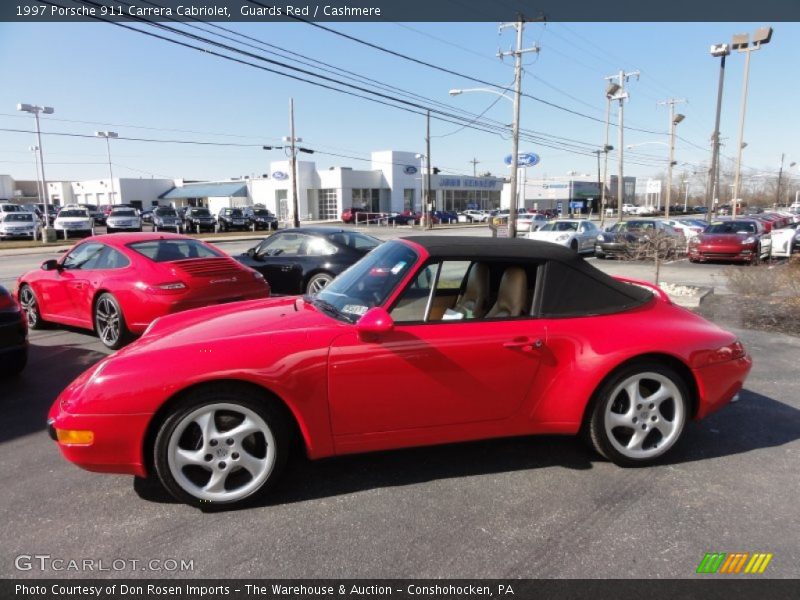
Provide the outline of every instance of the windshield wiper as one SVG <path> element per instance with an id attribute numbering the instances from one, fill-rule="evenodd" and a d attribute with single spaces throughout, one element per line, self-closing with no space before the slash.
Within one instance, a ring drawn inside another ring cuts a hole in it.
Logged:
<path id="1" fill-rule="evenodd" d="M 353 316 L 342 312 L 333 304 L 316 296 L 305 295 L 303 298 L 305 302 L 309 302 L 314 306 L 333 317 L 340 320 L 344 320 L 351 323 L 354 322 Z"/>

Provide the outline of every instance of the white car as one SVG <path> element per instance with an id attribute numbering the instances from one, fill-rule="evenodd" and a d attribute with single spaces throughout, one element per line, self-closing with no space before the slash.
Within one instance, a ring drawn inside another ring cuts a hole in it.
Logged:
<path id="1" fill-rule="evenodd" d="M 527 234 L 527 239 L 545 241 L 562 245 L 572 249 L 576 252 L 593 252 L 596 238 L 600 231 L 594 223 L 587 219 L 562 219 L 548 222 L 538 230 Z"/>
<path id="2" fill-rule="evenodd" d="M 94 220 L 85 208 L 75 207 L 67 205 L 59 212 L 55 220 L 54 225 L 56 232 L 62 232 L 66 237 L 70 234 L 83 234 L 94 235 Z"/>
<path id="3" fill-rule="evenodd" d="M 458 222 L 466 222 L 470 223 L 475 222 L 485 222 L 489 219 L 489 214 L 485 211 L 480 210 L 468 209 L 458 214 Z"/>
<path id="4" fill-rule="evenodd" d="M 39 234 L 39 222 L 38 218 L 34 213 L 26 211 L 12 211 L 8 212 L 0 212 L 0 239 L 25 238 L 36 239 Z"/>
<path id="5" fill-rule="evenodd" d="M 519 237 L 523 237 L 528 233 L 532 231 L 536 231 L 548 222 L 548 218 L 541 214 L 535 214 L 523 213 L 518 216 L 516 220 L 516 235 Z"/>
<path id="6" fill-rule="evenodd" d="M 137 213 L 136 209 L 128 207 L 114 207 L 106 218 L 106 231 L 110 234 L 119 231 L 131 231 L 138 232 L 142 231 L 142 222 L 140 217 Z"/>
<path id="7" fill-rule="evenodd" d="M 800 252 L 800 224 L 794 223 L 787 227 L 778 229 L 773 229 L 770 235 L 772 240 L 770 255 L 773 257 L 790 257 L 793 252 Z"/>
<path id="8" fill-rule="evenodd" d="M 687 241 L 690 239 L 695 237 L 703 232 L 705 227 L 700 225 L 697 221 L 672 219 L 662 219 L 663 223 L 672 227 L 683 234 Z"/>

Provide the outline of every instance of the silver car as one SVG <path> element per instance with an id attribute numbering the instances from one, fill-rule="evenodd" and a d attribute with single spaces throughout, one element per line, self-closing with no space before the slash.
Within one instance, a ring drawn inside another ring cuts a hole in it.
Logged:
<path id="1" fill-rule="evenodd" d="M 112 233 L 116 231 L 133 231 L 138 232 L 142 231 L 142 222 L 135 208 L 121 207 L 119 208 L 113 208 L 106 220 L 106 227 L 107 233 Z"/>
<path id="2" fill-rule="evenodd" d="M 33 213 L 25 211 L 18 211 L 16 212 L 4 212 L 0 213 L 0 239 L 23 238 L 37 239 L 39 231 L 39 221 L 37 216 Z"/>
<path id="3" fill-rule="evenodd" d="M 579 253 L 594 251 L 595 240 L 599 230 L 593 222 L 587 219 L 562 219 L 549 222 L 536 231 L 527 233 L 527 239 L 546 241 L 566 246 Z"/>

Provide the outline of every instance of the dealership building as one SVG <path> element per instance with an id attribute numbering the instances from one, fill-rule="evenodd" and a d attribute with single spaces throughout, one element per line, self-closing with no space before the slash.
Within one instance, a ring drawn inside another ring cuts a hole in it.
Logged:
<path id="1" fill-rule="evenodd" d="M 560 210 L 567 213 L 571 207 L 573 211 L 597 213 L 600 205 L 600 183 L 595 179 L 572 177 L 556 177 L 543 179 L 525 179 L 520 182 L 521 199 L 519 205 L 527 209 L 546 210 Z M 624 177 L 624 202 L 633 203 L 635 196 L 636 177 Z M 617 187 L 617 177 L 612 175 L 606 188 L 606 196 L 607 202 L 616 196 Z M 503 190 L 502 207 L 507 208 L 510 204 L 510 185 L 506 184 Z"/>
<path id="2" fill-rule="evenodd" d="M 422 211 L 423 181 L 421 164 L 414 152 L 390 151 L 371 152 L 370 169 L 361 170 L 345 167 L 334 167 L 319 171 L 313 161 L 297 161 L 298 208 L 301 220 L 338 220 L 342 211 L 351 207 L 363 208 L 371 212 L 402 212 L 407 210 Z M 431 175 L 430 188 L 435 209 L 460 211 L 469 208 L 499 208 L 504 179 L 496 177 L 480 177 L 440 174 Z M 290 162 L 286 160 L 270 163 L 269 177 L 249 180 L 249 196 L 253 203 L 264 205 L 281 219 L 290 219 L 293 193 Z"/>

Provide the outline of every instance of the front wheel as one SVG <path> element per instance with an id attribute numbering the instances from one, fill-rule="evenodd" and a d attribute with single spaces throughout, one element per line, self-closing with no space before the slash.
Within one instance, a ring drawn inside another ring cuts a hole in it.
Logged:
<path id="1" fill-rule="evenodd" d="M 648 465 L 660 458 L 676 444 L 682 434 L 689 413 L 688 388 L 682 377 L 669 367 L 656 363 L 638 363 L 624 368 L 606 382 L 598 392 L 588 423 L 589 440 L 596 451 L 618 465 L 627 467 Z"/>
<path id="2" fill-rule="evenodd" d="M 94 320 L 95 330 L 102 343 L 107 347 L 114 350 L 122 348 L 129 340 L 130 334 L 125 322 L 124 316 L 121 308 L 115 297 L 109 293 L 104 293 L 97 300 L 95 304 L 94 315 Z"/>
<path id="3" fill-rule="evenodd" d="M 318 273 L 310 278 L 306 286 L 306 293 L 310 295 L 315 295 L 324 289 L 333 280 L 333 276 L 328 273 Z"/>
<path id="4" fill-rule="evenodd" d="M 279 411 L 256 392 L 245 388 L 228 387 L 221 384 L 191 392 L 170 414 L 159 429 L 154 446 L 154 466 L 159 479 L 165 488 L 177 499 L 192 505 L 204 507 L 224 506 L 234 507 L 263 493 L 277 478 L 286 460 L 288 452 L 288 436 L 285 420 Z"/>
<path id="5" fill-rule="evenodd" d="M 20 304 L 26 315 L 28 325 L 30 329 L 35 330 L 45 329 L 47 323 L 42 319 L 38 300 L 32 288 L 28 284 L 23 284 L 20 289 L 19 296 Z"/>

